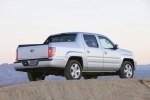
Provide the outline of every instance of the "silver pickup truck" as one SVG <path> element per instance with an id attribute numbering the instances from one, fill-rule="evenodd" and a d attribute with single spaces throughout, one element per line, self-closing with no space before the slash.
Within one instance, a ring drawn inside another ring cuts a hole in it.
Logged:
<path id="1" fill-rule="evenodd" d="M 65 76 L 67 80 L 76 80 L 81 78 L 82 75 L 85 79 L 95 79 L 99 76 L 114 75 L 119 75 L 121 79 L 122 78 L 132 78 L 134 74 L 134 70 L 136 69 L 136 63 L 132 52 L 118 48 L 118 45 L 113 43 L 110 39 L 105 36 L 100 34 L 81 32 L 69 32 L 65 33 L 62 33 L 49 36 L 43 44 L 39 44 L 21 45 L 18 46 L 16 56 L 16 62 L 14 62 L 15 69 L 18 71 L 28 72 L 28 77 L 30 81 L 44 80 L 47 75 Z"/>

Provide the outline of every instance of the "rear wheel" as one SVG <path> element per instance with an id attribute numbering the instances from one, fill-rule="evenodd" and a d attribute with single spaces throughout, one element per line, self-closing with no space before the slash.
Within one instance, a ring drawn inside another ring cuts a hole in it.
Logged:
<path id="1" fill-rule="evenodd" d="M 28 72 L 27 75 L 28 73 L 28 77 L 29 81 L 33 81 L 44 80 L 45 78 L 46 77 L 42 74 L 38 73 L 34 73 Z"/>
<path id="2" fill-rule="evenodd" d="M 120 67 L 119 74 L 120 78 L 133 78 L 134 73 L 133 66 L 129 61 L 124 61 L 121 68 Z"/>
<path id="3" fill-rule="evenodd" d="M 64 71 L 64 74 L 67 80 L 79 80 L 81 78 L 82 74 L 82 69 L 81 65 L 78 61 L 74 60 L 70 60 L 67 65 Z"/>
<path id="4" fill-rule="evenodd" d="M 83 76 L 85 80 L 86 79 L 97 79 L 97 76 Z"/>

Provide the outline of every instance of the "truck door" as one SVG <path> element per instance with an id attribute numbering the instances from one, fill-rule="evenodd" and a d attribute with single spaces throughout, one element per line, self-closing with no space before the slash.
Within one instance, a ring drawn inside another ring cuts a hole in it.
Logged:
<path id="1" fill-rule="evenodd" d="M 99 41 L 103 49 L 104 53 L 104 69 L 102 70 L 107 71 L 115 71 L 119 69 L 120 68 L 121 58 L 119 57 L 121 57 L 119 49 L 115 49 L 114 45 L 108 38 L 101 36 L 97 37 L 99 38 Z"/>
<path id="2" fill-rule="evenodd" d="M 95 36 L 96 35 L 92 35 L 84 34 L 83 37 L 85 50 L 87 59 L 88 66 L 88 70 L 93 71 L 99 71 L 103 70 L 103 52 L 101 47 L 99 46 L 98 45 L 97 40 Z"/>

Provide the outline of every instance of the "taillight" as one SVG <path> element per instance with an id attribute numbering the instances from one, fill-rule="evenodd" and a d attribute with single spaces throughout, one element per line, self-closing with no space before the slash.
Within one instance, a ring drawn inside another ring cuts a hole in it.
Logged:
<path id="1" fill-rule="evenodd" d="M 16 60 L 18 60 L 18 50 L 16 50 Z"/>
<path id="2" fill-rule="evenodd" d="M 55 54 L 56 48 L 54 47 L 49 47 L 48 50 L 48 57 L 53 57 Z"/>

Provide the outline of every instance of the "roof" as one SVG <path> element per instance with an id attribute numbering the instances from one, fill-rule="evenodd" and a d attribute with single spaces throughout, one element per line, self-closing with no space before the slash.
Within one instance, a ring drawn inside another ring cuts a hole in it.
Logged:
<path id="1" fill-rule="evenodd" d="M 50 36 L 59 35 L 64 33 L 65 34 L 78 34 L 82 33 L 83 34 L 96 35 L 104 36 L 104 35 L 96 33 L 86 32 L 61 32 L 63 33 L 59 33 L 50 35 Z"/>

